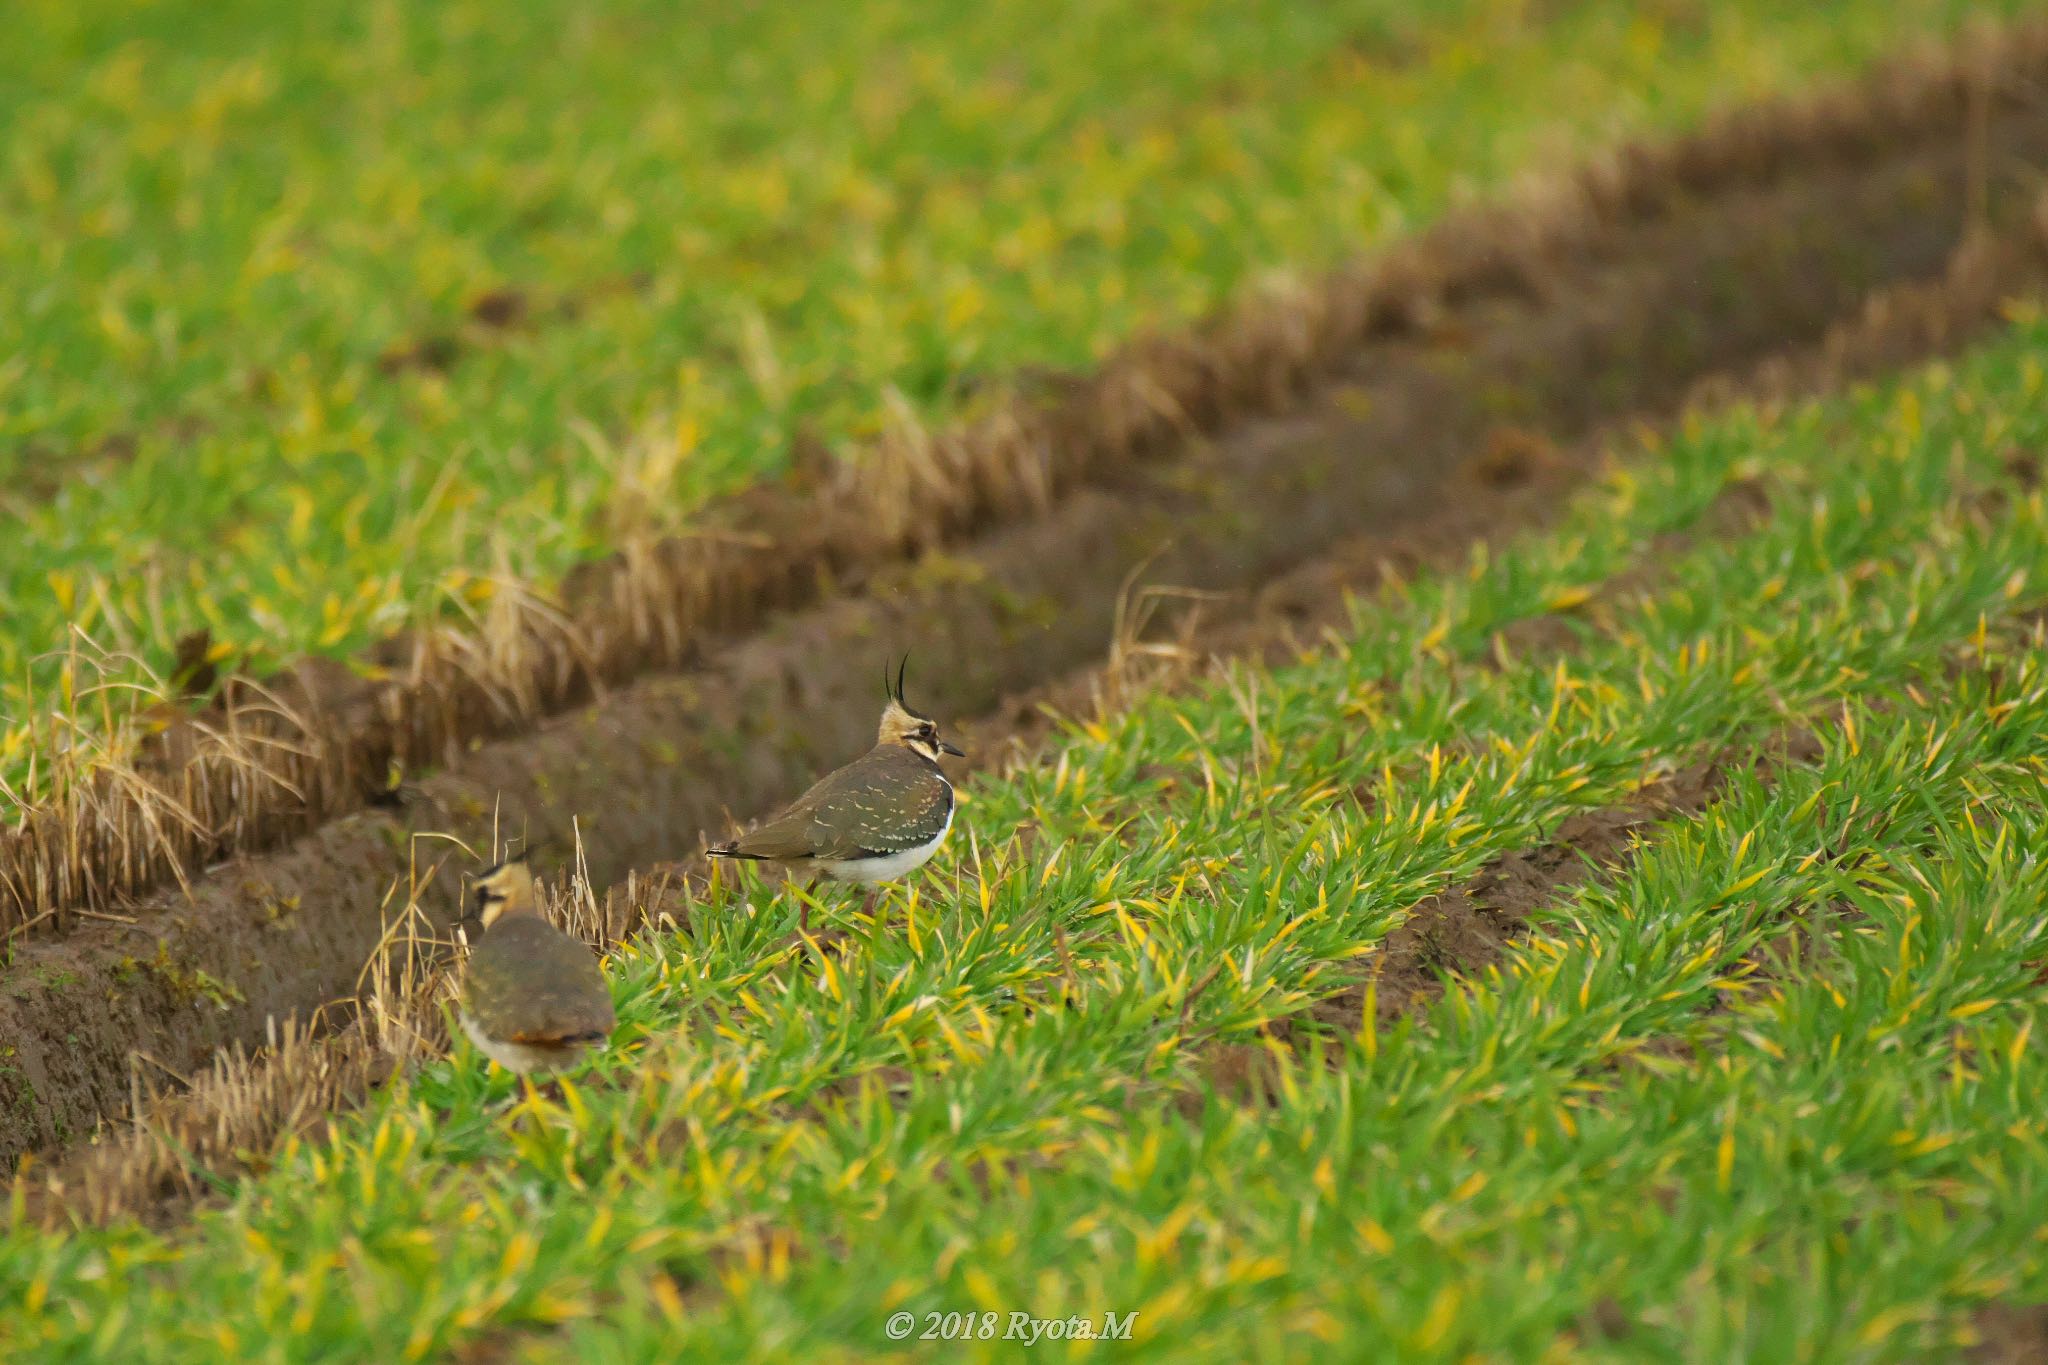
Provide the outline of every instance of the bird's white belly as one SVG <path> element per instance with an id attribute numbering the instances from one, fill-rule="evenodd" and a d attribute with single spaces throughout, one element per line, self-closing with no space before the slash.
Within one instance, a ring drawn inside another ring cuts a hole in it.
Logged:
<path id="1" fill-rule="evenodd" d="M 544 1074 L 563 1069 L 579 1060 L 585 1049 L 581 1047 L 561 1047 L 547 1048 L 491 1038 L 484 1034 L 471 1016 L 465 1011 L 458 1013 L 459 1022 L 470 1039 L 485 1055 L 510 1071 L 521 1074 Z"/>
<path id="2" fill-rule="evenodd" d="M 929 861 L 943 843 L 950 829 L 952 814 L 949 810 L 945 825 L 936 837 L 925 844 L 880 857 L 833 861 L 819 860 L 814 865 L 817 871 L 835 880 L 855 882 L 881 882 L 895 879 L 915 870 Z"/>

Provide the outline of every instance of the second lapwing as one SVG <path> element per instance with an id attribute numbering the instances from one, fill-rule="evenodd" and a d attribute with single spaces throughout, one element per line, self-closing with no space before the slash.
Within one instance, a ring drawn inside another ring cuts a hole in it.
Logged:
<path id="1" fill-rule="evenodd" d="M 534 876 L 522 858 L 501 863 L 485 872 L 475 885 L 475 906 L 483 927 L 466 963 L 458 1018 L 465 1032 L 484 1054 L 518 1074 L 543 1076 L 567 1069 L 607 1040 L 615 1024 L 614 1003 L 596 957 L 585 944 L 549 923 L 537 898 Z"/>
<path id="2" fill-rule="evenodd" d="M 963 756 L 963 751 L 941 737 L 935 721 L 910 709 L 903 697 L 904 666 L 900 664 L 893 682 L 888 684 L 876 745 L 859 758 L 821 779 L 780 813 L 739 838 L 706 850 L 713 857 L 770 862 L 842 881 L 872 884 L 900 878 L 926 864 L 946 838 L 955 812 L 955 791 L 938 763 L 940 754 Z"/>

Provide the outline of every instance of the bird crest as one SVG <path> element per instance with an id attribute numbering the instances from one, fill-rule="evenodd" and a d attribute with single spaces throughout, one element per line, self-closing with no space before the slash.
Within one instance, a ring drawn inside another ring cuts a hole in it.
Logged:
<path id="1" fill-rule="evenodd" d="M 941 737 L 936 722 L 910 708 L 904 700 L 904 684 L 908 657 L 907 652 L 900 661 L 892 681 L 885 663 L 884 678 L 886 700 L 878 731 L 878 744 L 893 744 L 908 748 L 935 762 L 941 752 L 962 757 L 964 752 Z"/>

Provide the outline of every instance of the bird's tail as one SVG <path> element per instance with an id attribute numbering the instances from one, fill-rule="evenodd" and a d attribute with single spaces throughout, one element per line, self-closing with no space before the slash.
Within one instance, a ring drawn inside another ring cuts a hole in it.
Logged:
<path id="1" fill-rule="evenodd" d="M 711 857 L 758 861 L 766 860 L 763 855 L 741 851 L 736 840 L 728 843 L 706 847 L 706 854 Z"/>

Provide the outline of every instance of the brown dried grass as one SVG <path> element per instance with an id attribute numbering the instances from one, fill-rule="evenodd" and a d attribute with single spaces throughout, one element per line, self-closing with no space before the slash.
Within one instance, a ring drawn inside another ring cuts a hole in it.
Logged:
<path id="1" fill-rule="evenodd" d="M 1614 222 L 1663 213 L 1686 198 L 1785 175 L 1817 162 L 1852 164 L 1902 139 L 1966 135 L 1993 101 L 2031 101 L 2048 67 L 2048 25 L 2036 21 L 1894 61 L 1859 81 L 1817 95 L 1736 110 L 1678 141 L 1628 146 L 1586 170 L 1529 181 L 1498 205 L 1457 213 L 1433 230 L 1308 287 L 1258 293 L 1186 334 L 1138 339 L 1051 402 L 1016 399 L 962 430 L 933 434 L 904 412 L 876 447 L 812 487 L 760 486 L 713 510 L 700 533 L 659 538 L 643 524 L 610 559 L 573 572 L 556 594 L 503 578 L 485 608 L 387 640 L 356 667 L 313 659 L 263 683 L 232 678 L 209 709 L 191 715 L 166 702 L 132 719 L 114 717 L 105 690 L 76 693 L 74 707 L 103 710 L 92 731 L 59 719 L 37 743 L 53 770 L 52 793 L 0 834 L 0 933 L 65 930 L 77 909 L 102 911 L 225 856 L 271 846 L 368 799 L 391 770 L 444 764 L 471 742 L 519 730 L 641 672 L 682 665 L 706 635 L 743 628 L 877 567 L 1048 506 L 1074 487 L 1190 435 L 1281 406 L 1361 342 L 1425 325 L 1445 301 L 1498 291 L 1541 291 L 1546 259 L 1596 249 Z"/>

